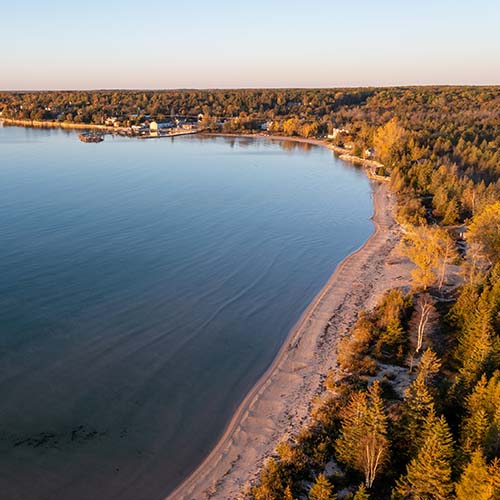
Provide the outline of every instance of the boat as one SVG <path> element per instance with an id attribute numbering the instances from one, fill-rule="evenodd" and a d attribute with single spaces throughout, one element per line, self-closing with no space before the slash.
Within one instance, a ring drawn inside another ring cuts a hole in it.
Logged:
<path id="1" fill-rule="evenodd" d="M 104 136 L 102 134 L 92 133 L 83 133 L 78 135 L 79 139 L 83 142 L 94 143 L 102 142 L 104 140 Z"/>

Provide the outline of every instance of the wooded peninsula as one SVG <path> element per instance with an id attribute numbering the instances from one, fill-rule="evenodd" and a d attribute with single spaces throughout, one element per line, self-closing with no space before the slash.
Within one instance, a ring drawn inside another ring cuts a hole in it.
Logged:
<path id="1" fill-rule="evenodd" d="M 411 286 L 388 289 L 375 307 L 360 313 L 349 333 L 339 340 L 333 369 L 324 375 L 323 392 L 311 402 L 309 420 L 299 431 L 283 440 L 262 468 L 259 479 L 242 491 L 242 497 L 255 500 L 410 499 L 490 500 L 500 498 L 500 87 L 397 87 L 391 88 L 319 89 L 0 92 L 0 120 L 32 120 L 71 125 L 141 126 L 150 122 L 165 123 L 179 117 L 197 117 L 204 130 L 217 133 L 264 134 L 318 139 L 354 156 L 377 162 L 376 176 L 385 179 L 398 204 L 394 214 L 401 231 L 401 254 L 412 262 Z"/>

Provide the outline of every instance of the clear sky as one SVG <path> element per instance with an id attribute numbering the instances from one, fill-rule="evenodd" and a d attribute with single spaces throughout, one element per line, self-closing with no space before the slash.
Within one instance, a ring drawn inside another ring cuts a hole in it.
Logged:
<path id="1" fill-rule="evenodd" d="M 500 0 L 300 0 L 194 0 L 190 1 L 128 0 L 32 0 L 16 1 L 0 0 L 0 89 L 184 88 L 241 87 L 318 87 L 423 84 L 500 84 Z"/>

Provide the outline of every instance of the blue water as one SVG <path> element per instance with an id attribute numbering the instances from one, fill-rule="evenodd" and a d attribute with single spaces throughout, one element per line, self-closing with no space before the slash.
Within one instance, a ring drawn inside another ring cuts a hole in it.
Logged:
<path id="1" fill-rule="evenodd" d="M 343 258 L 366 240 L 372 230 L 370 187 L 362 172 L 335 159 L 328 150 L 289 142 L 243 139 L 189 137 L 143 141 L 109 137 L 101 144 L 81 143 L 74 132 L 0 127 L 0 438 L 0 492 L 8 500 L 67 499 L 161 499 L 208 454 L 240 401 L 273 360 L 289 330 Z"/>

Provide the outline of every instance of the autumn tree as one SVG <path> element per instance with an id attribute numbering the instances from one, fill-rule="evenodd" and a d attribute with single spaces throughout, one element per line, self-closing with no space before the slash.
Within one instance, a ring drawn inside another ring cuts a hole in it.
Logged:
<path id="1" fill-rule="evenodd" d="M 377 156 L 384 164 L 388 166 L 392 165 L 395 154 L 402 145 L 406 136 L 406 131 L 400 124 L 398 118 L 393 118 L 384 125 L 378 128 L 375 132 L 373 140 L 375 151 Z"/>
<path id="2" fill-rule="evenodd" d="M 500 259 L 500 200 L 495 203 L 489 205 L 482 211 L 474 217 L 469 227 L 468 238 L 471 242 L 475 242 L 479 244 L 484 255 L 490 264 L 493 264 Z"/>
<path id="3" fill-rule="evenodd" d="M 458 258 L 458 254 L 455 242 L 446 229 L 442 228 L 438 228 L 435 235 L 436 241 L 435 245 L 438 252 L 439 260 L 438 284 L 438 288 L 441 289 L 444 283 L 446 275 L 447 266 L 452 263 Z"/>
<path id="4" fill-rule="evenodd" d="M 447 265 L 451 263 L 457 256 L 455 244 L 447 231 L 439 226 L 419 226 L 414 228 L 405 235 L 403 251 L 417 267 L 412 272 L 412 277 L 416 285 L 425 289 L 437 282 L 440 289 L 444 282 Z"/>
<path id="5" fill-rule="evenodd" d="M 373 353 L 377 358 L 386 361 L 401 363 L 403 362 L 407 351 L 408 337 L 406 330 L 406 317 L 412 301 L 411 296 L 406 295 L 399 289 L 392 289 L 385 294 L 382 301 L 375 311 L 377 331 L 377 338 L 374 346 Z"/>
<path id="6" fill-rule="evenodd" d="M 411 273 L 415 286 L 423 288 L 425 290 L 436 282 L 435 270 L 439 264 L 439 256 L 437 250 L 435 235 L 432 229 L 426 226 L 418 226 L 405 236 L 403 251 L 417 267 Z"/>
<path id="7" fill-rule="evenodd" d="M 284 492 L 287 486 L 287 477 L 286 479 L 277 461 L 271 458 L 264 467 L 260 475 L 260 484 L 252 489 L 252 496 L 254 500 L 280 500 L 283 498 Z"/>

